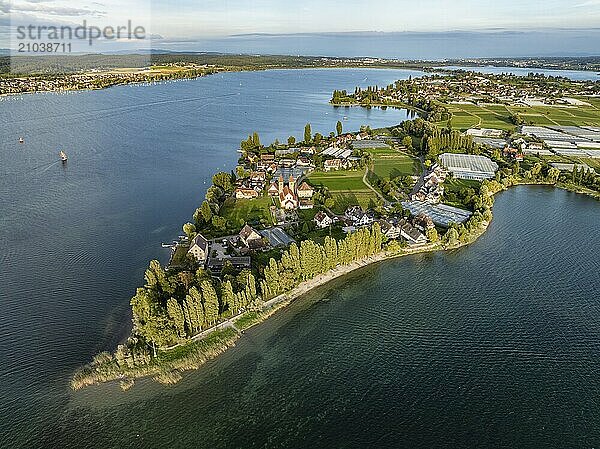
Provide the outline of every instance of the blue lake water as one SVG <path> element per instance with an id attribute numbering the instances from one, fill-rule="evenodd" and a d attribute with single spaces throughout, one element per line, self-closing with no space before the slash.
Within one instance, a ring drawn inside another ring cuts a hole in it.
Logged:
<path id="1" fill-rule="evenodd" d="M 392 82 L 416 72 L 359 70 L 304 70 L 227 74 L 202 79 L 147 86 L 121 86 L 102 91 L 10 97 L 0 101 L 0 332 L 0 448 L 370 447 L 599 447 L 600 414 L 596 405 L 600 391 L 600 357 L 599 254 L 600 208 L 596 200 L 548 188 L 516 188 L 499 196 L 491 229 L 474 245 L 449 253 L 417 256 L 371 266 L 314 291 L 262 325 L 247 332 L 236 347 L 170 389 L 145 380 L 125 394 L 112 384 L 71 393 L 67 383 L 72 372 L 96 352 L 112 348 L 129 333 L 129 298 L 141 281 L 148 259 L 168 257 L 159 243 L 172 240 L 197 206 L 214 171 L 234 167 L 238 142 L 256 129 L 264 142 L 301 134 L 308 120 L 316 131 L 327 133 L 343 115 L 347 129 L 395 124 L 407 116 L 403 110 L 332 109 L 327 103 L 333 89 Z M 56 162 L 59 148 L 70 154 L 66 167 Z"/>
<path id="2" fill-rule="evenodd" d="M 406 110 L 333 109 L 328 102 L 334 89 L 389 83 L 420 72 L 373 70 L 310 70 L 223 74 L 190 81 L 179 81 L 147 86 L 139 85 L 121 86 L 99 91 L 64 94 L 51 93 L 0 98 L 0 306 L 4 312 L 0 316 L 0 446 L 19 447 L 36 441 L 57 423 L 68 398 L 68 380 L 73 371 L 96 352 L 112 348 L 127 335 L 130 326 L 129 299 L 143 280 L 143 272 L 150 258 L 169 258 L 159 244 L 175 239 L 202 199 L 214 172 L 235 168 L 240 140 L 257 130 L 263 142 L 303 135 L 304 125 L 310 121 L 314 132 L 329 133 L 345 115 L 344 128 L 356 131 L 361 125 L 382 126 L 396 124 L 406 118 Z M 62 149 L 70 156 L 65 167 L 58 160 L 58 151 Z M 26 143 L 17 143 L 21 135 Z"/>

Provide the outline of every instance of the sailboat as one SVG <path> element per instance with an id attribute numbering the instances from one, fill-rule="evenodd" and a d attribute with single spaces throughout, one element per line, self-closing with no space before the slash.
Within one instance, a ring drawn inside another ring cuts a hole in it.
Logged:
<path id="1" fill-rule="evenodd" d="M 66 153 L 65 152 L 61 150 L 59 153 L 60 158 L 62 162 L 66 162 L 68 158 L 67 157 Z"/>

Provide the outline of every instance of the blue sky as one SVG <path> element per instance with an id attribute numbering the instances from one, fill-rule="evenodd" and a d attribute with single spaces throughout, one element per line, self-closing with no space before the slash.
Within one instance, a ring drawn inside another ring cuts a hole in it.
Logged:
<path id="1" fill-rule="evenodd" d="M 522 29 L 535 28 L 584 28 L 600 26 L 600 0 L 447 0 L 346 0 L 334 1 L 312 0 L 201 0 L 155 1 L 153 30 L 161 34 L 173 36 L 208 36 L 244 33 L 282 33 L 339 31 L 436 31 L 486 29 L 493 28 Z"/>
<path id="2" fill-rule="evenodd" d="M 84 19 L 122 21 L 128 18 L 146 20 L 151 16 L 153 32 L 169 38 L 221 36 L 246 33 L 278 33 L 379 31 L 383 32 L 473 30 L 497 28 L 525 30 L 532 28 L 600 28 L 600 0 L 421 0 L 230 0 L 58 0 L 12 0 L 13 9 L 10 15 L 40 20 L 75 21 Z M 0 14 L 4 13 L 4 23 L 9 17 L 9 0 L 0 0 Z"/>
<path id="3" fill-rule="evenodd" d="M 15 24 L 56 25 L 65 24 L 76 25 L 84 21 L 101 26 L 126 24 L 128 18 L 145 27 L 156 38 L 153 45 L 190 50 L 209 50 L 227 48 L 227 43 L 199 48 L 197 43 L 222 39 L 232 35 L 262 33 L 267 34 L 370 32 L 395 33 L 410 32 L 443 34 L 455 30 L 487 33 L 488 40 L 496 39 L 489 33 L 505 30 L 525 32 L 552 31 L 553 40 L 548 40 L 547 46 L 530 52 L 549 54 L 554 51 L 551 46 L 560 46 L 555 52 L 572 49 L 572 54 L 594 53 L 600 30 L 600 0 L 342 0 L 77 0 L 0 0 L 0 47 L 7 47 Z M 296 50 L 313 54 L 326 54 L 329 50 L 296 45 L 290 48 L 290 55 Z M 507 53 L 511 46 L 518 52 L 518 38 L 496 53 Z M 569 41 L 561 41 L 562 33 L 569 32 Z M 470 45 L 468 37 L 463 43 L 457 42 L 457 47 Z M 538 43 L 543 47 L 544 38 L 537 34 Z"/>

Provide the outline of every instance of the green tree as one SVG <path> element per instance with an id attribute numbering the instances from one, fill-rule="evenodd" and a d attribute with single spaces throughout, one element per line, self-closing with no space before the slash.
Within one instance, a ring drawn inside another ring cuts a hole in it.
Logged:
<path id="1" fill-rule="evenodd" d="M 202 219 L 204 223 L 211 223 L 211 221 L 213 214 L 210 205 L 208 201 L 204 201 L 201 206 L 200 209 L 200 214 Z"/>
<path id="2" fill-rule="evenodd" d="M 338 136 L 342 135 L 343 131 L 343 125 L 341 121 L 338 121 L 336 125 L 336 129 L 337 133 Z"/>
<path id="3" fill-rule="evenodd" d="M 459 235 L 458 231 L 454 228 L 450 228 L 446 233 L 445 238 L 447 244 L 450 245 L 454 245 L 458 243 Z"/>
<path id="4" fill-rule="evenodd" d="M 429 241 L 433 243 L 435 243 L 439 240 L 439 236 L 437 231 L 435 228 L 431 228 L 426 231 L 426 235 Z"/>
<path id="5" fill-rule="evenodd" d="M 312 133 L 311 124 L 309 123 L 307 123 L 304 130 L 304 142 L 309 145 L 312 140 Z"/>
<path id="6" fill-rule="evenodd" d="M 236 314 L 239 307 L 236 303 L 236 296 L 234 293 L 232 285 L 230 281 L 227 281 L 222 284 L 221 289 L 221 295 L 222 301 L 221 299 L 223 311 L 227 310 L 231 311 L 232 314 Z"/>
<path id="7" fill-rule="evenodd" d="M 296 141 L 296 138 L 294 136 L 290 136 L 288 139 L 288 145 L 291 146 L 295 145 Z"/>
<path id="8" fill-rule="evenodd" d="M 203 281 L 201 285 L 202 294 L 204 301 L 205 322 L 211 325 L 217 321 L 219 314 L 219 303 L 217 295 L 215 289 L 210 281 Z"/>
<path id="9" fill-rule="evenodd" d="M 213 176 L 212 181 L 214 185 L 219 187 L 226 192 L 231 193 L 234 189 L 234 181 L 232 176 L 230 173 L 222 172 L 218 172 Z"/>
<path id="10" fill-rule="evenodd" d="M 167 311 L 169 316 L 174 324 L 177 331 L 179 337 L 185 337 L 185 321 L 183 309 L 175 298 L 171 297 L 167 303 Z"/>
<path id="11" fill-rule="evenodd" d="M 214 215 L 212 218 L 212 225 L 219 231 L 225 231 L 227 226 L 227 220 L 223 217 L 219 217 L 221 216 Z"/>
<path id="12" fill-rule="evenodd" d="M 257 132 L 254 132 L 252 136 L 252 141 L 255 148 L 260 148 L 261 146 L 259 135 Z"/>
<path id="13" fill-rule="evenodd" d="M 194 224 L 190 223 L 187 223 L 183 225 L 183 230 L 190 240 L 194 238 L 196 234 L 196 227 Z"/>

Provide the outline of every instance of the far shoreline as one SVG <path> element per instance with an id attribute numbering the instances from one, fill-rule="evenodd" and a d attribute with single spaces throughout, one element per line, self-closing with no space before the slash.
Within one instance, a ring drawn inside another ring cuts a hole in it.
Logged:
<path id="1" fill-rule="evenodd" d="M 145 85 L 148 87 L 155 84 L 161 84 L 165 82 L 188 81 L 215 75 L 229 73 L 267 72 L 278 71 L 294 71 L 309 70 L 313 71 L 322 70 L 384 70 L 389 71 L 393 70 L 418 72 L 427 73 L 427 70 L 432 71 L 457 70 L 468 70 L 480 68 L 486 68 L 507 69 L 507 71 L 518 69 L 533 70 L 542 70 L 548 72 L 555 72 L 558 74 L 562 72 L 573 72 L 600 75 L 596 70 L 549 69 L 541 67 L 520 67 L 480 65 L 446 66 L 441 65 L 416 67 L 407 67 L 387 65 L 378 65 L 374 64 L 369 66 L 361 65 L 346 65 L 337 67 L 333 66 L 309 67 L 304 67 L 300 66 L 294 67 L 250 68 L 246 67 L 240 68 L 229 68 L 223 67 L 221 71 L 191 77 L 173 78 L 155 81 L 134 81 L 111 84 L 106 86 L 94 88 L 89 87 L 76 89 L 48 90 L 41 90 L 13 93 L 0 93 L 0 98 L 7 97 L 31 94 L 50 93 L 62 94 L 67 93 L 101 91 L 120 86 L 135 85 Z M 402 106 L 382 105 L 375 105 L 374 103 L 373 107 L 379 107 L 384 106 L 392 108 L 402 108 Z M 335 106 L 344 107 L 361 106 L 355 104 L 343 104 Z M 0 81 L 3 79 L 0 73 Z M 77 72 L 75 74 L 81 74 Z"/>

